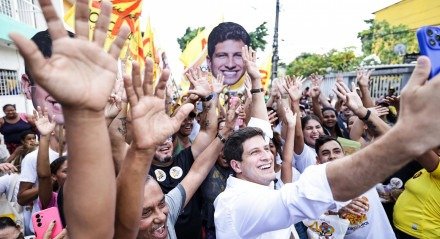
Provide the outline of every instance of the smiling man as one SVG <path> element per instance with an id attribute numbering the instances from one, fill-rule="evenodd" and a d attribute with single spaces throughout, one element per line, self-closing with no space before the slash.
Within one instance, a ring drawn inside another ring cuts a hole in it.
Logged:
<path id="1" fill-rule="evenodd" d="M 241 25 L 233 22 L 222 22 L 212 30 L 208 38 L 208 52 L 207 61 L 212 73 L 216 78 L 218 74 L 224 74 L 224 84 L 229 85 L 234 85 L 240 80 L 246 71 L 242 55 L 242 47 L 246 45 L 249 46 L 251 41 L 249 34 Z"/>

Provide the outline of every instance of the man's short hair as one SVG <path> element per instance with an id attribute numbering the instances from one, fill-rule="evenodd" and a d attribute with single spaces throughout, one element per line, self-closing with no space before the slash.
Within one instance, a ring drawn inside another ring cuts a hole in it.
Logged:
<path id="1" fill-rule="evenodd" d="M 236 23 L 232 22 L 223 22 L 218 25 L 213 29 L 209 35 L 208 40 L 208 55 L 211 60 L 215 50 L 215 46 L 219 43 L 223 42 L 227 40 L 235 40 L 239 41 L 240 40 L 244 42 L 245 44 L 249 46 L 251 42 L 250 36 L 246 30 L 240 25 Z"/>
<path id="2" fill-rule="evenodd" d="M 341 147 L 342 150 L 342 146 L 338 140 L 334 137 L 327 135 L 320 135 L 320 136 L 315 142 L 315 150 L 317 155 L 319 155 L 319 149 L 326 143 L 332 141 L 336 141 Z"/>
<path id="3" fill-rule="evenodd" d="M 31 39 L 37 46 L 45 58 L 47 58 L 51 57 L 52 53 L 52 40 L 50 34 L 48 30 L 44 30 L 44 31 L 37 32 Z M 31 85 L 34 85 L 34 83 L 25 65 L 25 71 L 31 83 Z M 67 31 L 69 36 L 72 38 L 74 37 L 74 33 Z"/>
<path id="4" fill-rule="evenodd" d="M 264 133 L 260 128 L 254 127 L 246 127 L 236 131 L 230 135 L 225 143 L 223 151 L 224 156 L 228 163 L 229 165 L 231 160 L 233 160 L 242 161 L 243 147 L 243 143 L 248 139 L 252 138 L 256 136 L 260 136 L 264 138 Z"/>

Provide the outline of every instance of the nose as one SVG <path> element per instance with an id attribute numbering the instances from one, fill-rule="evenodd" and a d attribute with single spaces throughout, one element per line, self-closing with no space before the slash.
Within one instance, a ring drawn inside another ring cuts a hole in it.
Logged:
<path id="1" fill-rule="evenodd" d="M 160 223 L 164 223 L 166 220 L 166 215 L 162 210 L 158 209 L 156 209 L 155 216 L 153 221 L 158 224 Z"/>
<path id="2" fill-rule="evenodd" d="M 235 61 L 234 61 L 233 57 L 228 57 L 227 60 L 227 64 L 226 62 L 225 67 L 229 70 L 234 69 L 236 65 Z"/>

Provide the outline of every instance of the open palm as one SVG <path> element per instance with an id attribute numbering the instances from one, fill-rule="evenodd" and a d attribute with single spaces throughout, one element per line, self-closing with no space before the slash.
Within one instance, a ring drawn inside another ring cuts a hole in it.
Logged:
<path id="1" fill-rule="evenodd" d="M 53 115 L 51 119 L 49 118 L 48 113 L 47 107 L 43 107 L 43 110 L 39 105 L 36 112 L 34 109 L 35 124 L 40 134 L 40 135 L 45 136 L 50 134 L 54 131 L 56 124 Z"/>
<path id="2" fill-rule="evenodd" d="M 168 77 L 161 77 L 157 86 L 155 95 L 152 93 L 153 84 L 151 79 L 152 75 L 148 71 L 154 69 L 148 65 L 153 63 L 147 60 L 145 70 L 145 78 L 142 84 L 142 82 L 139 71 L 139 66 L 136 64 L 133 65 L 133 72 L 132 77 L 124 76 L 124 84 L 129 102 L 132 107 L 131 112 L 134 140 L 135 145 L 139 149 L 147 149 L 161 144 L 170 136 L 178 130 L 182 122 L 188 115 L 193 108 L 192 104 L 186 104 L 180 107 L 174 117 L 169 117 L 165 112 L 165 105 L 163 93 L 165 89 Z"/>
<path id="3" fill-rule="evenodd" d="M 52 40 L 52 56 L 49 58 L 44 58 L 34 42 L 23 37 L 17 34 L 11 34 L 11 36 L 25 60 L 33 79 L 58 101 L 65 107 L 70 107 L 78 109 L 86 109 L 96 111 L 103 110 L 114 84 L 116 78 L 117 66 L 117 58 L 129 31 L 126 26 L 122 27 L 117 37 L 110 48 L 108 53 L 103 50 L 104 43 L 109 22 L 109 16 L 111 12 L 111 4 L 107 2 L 103 2 L 101 10 L 101 16 L 97 23 L 93 42 L 88 41 L 88 19 L 77 15 L 76 24 L 75 23 L 77 36 L 74 38 L 70 38 L 63 26 L 63 22 L 58 17 L 49 1 L 41 2 L 42 8 L 49 27 L 48 30 Z M 82 0 L 80 5 L 78 2 L 77 12 L 86 11 L 87 4 Z"/>

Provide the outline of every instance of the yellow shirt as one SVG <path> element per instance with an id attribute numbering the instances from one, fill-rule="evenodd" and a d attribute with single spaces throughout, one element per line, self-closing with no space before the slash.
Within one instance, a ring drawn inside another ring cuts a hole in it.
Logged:
<path id="1" fill-rule="evenodd" d="M 430 173 L 423 169 L 419 171 L 410 179 L 405 183 L 405 189 L 396 202 L 394 209 L 393 220 L 396 227 L 400 230 L 412 236 L 419 238 L 440 238 L 440 163 L 435 170 Z"/>

